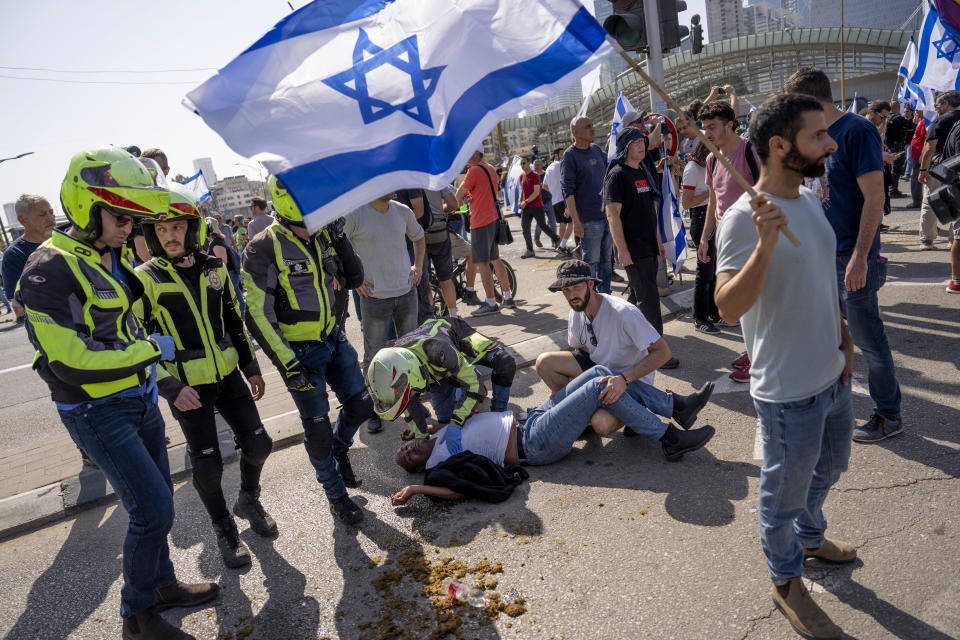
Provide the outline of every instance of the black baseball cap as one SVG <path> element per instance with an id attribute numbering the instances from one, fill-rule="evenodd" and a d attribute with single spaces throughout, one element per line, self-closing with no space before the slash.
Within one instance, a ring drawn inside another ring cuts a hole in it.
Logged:
<path id="1" fill-rule="evenodd" d="M 589 264 L 581 260 L 571 259 L 563 262 L 558 266 L 556 274 L 557 279 L 549 287 L 549 291 L 556 292 L 562 290 L 563 288 L 590 281 L 600 282 L 600 279 L 594 277 Z"/>

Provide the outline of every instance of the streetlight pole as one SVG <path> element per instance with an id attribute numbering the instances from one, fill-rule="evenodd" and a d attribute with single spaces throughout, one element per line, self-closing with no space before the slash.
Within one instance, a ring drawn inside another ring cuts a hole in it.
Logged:
<path id="1" fill-rule="evenodd" d="M 800 56 L 799 49 L 796 43 L 792 34 L 792 28 L 788 27 L 784 29 L 790 38 L 792 44 L 795 51 L 795 59 L 796 69 L 799 70 L 800 68 Z"/>
<path id="2" fill-rule="evenodd" d="M 9 244 L 7 238 L 7 231 L 1 215 L 0 216 L 0 236 L 1 234 L 4 245 L 8 246 Z M 6 161 L 19 159 L 29 155 L 31 155 L 35 152 L 27 152 L 21 153 L 17 155 L 5 158 L 0 159 L 0 164 Z"/>
<path id="3" fill-rule="evenodd" d="M 844 49 L 845 41 L 845 25 L 844 0 L 840 0 L 841 23 L 840 46 L 840 54 L 841 58 L 840 62 L 841 66 L 841 107 L 844 108 L 846 104 L 845 99 L 845 53 Z"/>

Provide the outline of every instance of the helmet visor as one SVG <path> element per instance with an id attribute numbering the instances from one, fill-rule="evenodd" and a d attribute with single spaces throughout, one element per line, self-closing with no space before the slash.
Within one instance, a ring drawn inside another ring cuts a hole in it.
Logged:
<path id="1" fill-rule="evenodd" d="M 375 409 L 378 414 L 385 414 L 392 413 L 399 403 L 403 400 L 409 386 L 407 373 L 402 373 L 396 378 L 391 386 L 387 387 L 382 387 L 372 394 L 374 399 Z"/>
<path id="2" fill-rule="evenodd" d="M 80 170 L 81 179 L 90 186 L 116 189 L 121 188 L 144 188 L 148 189 L 159 188 L 167 189 L 167 183 L 162 171 L 154 160 L 147 158 L 136 158 L 130 157 L 118 160 L 109 164 L 84 168 Z"/>

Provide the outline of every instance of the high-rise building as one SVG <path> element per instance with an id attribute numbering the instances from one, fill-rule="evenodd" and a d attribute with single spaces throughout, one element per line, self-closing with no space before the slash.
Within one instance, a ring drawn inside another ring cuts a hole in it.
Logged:
<path id="1" fill-rule="evenodd" d="M 194 171 L 202 171 L 205 180 L 209 188 L 213 187 L 217 180 L 212 161 L 210 158 L 199 158 L 193 160 Z"/>
<path id="2" fill-rule="evenodd" d="M 599 86 L 604 86 L 613 83 L 617 76 L 627 70 L 627 63 L 618 55 L 614 54 L 607 57 L 601 65 L 600 70 Z M 602 25 L 607 18 L 613 14 L 613 3 L 608 0 L 594 0 L 594 13 L 598 22 Z"/>
<path id="3" fill-rule="evenodd" d="M 760 0 L 756 0 L 743 8 L 746 30 L 747 34 L 755 34 L 774 31 L 781 31 L 787 28 L 799 28 L 802 19 L 799 14 L 781 8 L 773 3 Z"/>
<path id="4" fill-rule="evenodd" d="M 885 0 L 881 3 L 871 0 L 844 0 L 844 27 L 855 27 L 889 29 L 900 29 L 918 5 L 917 0 Z M 841 9 L 839 0 L 810 0 L 810 26 L 815 27 L 838 27 L 841 23 Z M 923 15 L 918 15 L 906 28 L 918 28 Z"/>
<path id="5" fill-rule="evenodd" d="M 250 182 L 247 177 L 242 175 L 224 178 L 211 187 L 211 193 L 217 208 L 225 219 L 240 215 L 247 217 L 251 215 L 249 207 L 252 196 Z"/>
<path id="6" fill-rule="evenodd" d="M 745 22 L 744 9 L 740 0 L 705 0 L 707 35 L 709 42 L 715 42 L 748 34 Z"/>
<path id="7" fill-rule="evenodd" d="M 799 27 L 809 27 L 811 22 L 811 0 L 781 0 L 780 5 L 782 9 L 799 15 L 801 19 Z"/>
<path id="8" fill-rule="evenodd" d="M 537 115 L 566 107 L 572 105 L 579 105 L 583 99 L 583 92 L 580 80 L 576 80 L 572 85 L 562 92 L 552 97 L 527 111 L 525 115 Z"/>
<path id="9" fill-rule="evenodd" d="M 20 225 L 15 212 L 15 203 L 4 203 L 3 205 L 4 223 L 7 227 L 16 226 Z"/>

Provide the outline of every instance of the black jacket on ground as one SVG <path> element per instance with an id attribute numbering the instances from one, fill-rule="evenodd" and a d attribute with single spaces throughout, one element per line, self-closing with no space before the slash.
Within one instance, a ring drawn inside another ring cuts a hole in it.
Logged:
<path id="1" fill-rule="evenodd" d="M 501 466 L 486 457 L 468 451 L 464 451 L 449 458 L 426 472 L 424 483 L 428 485 L 445 487 L 470 498 L 492 503 L 502 502 L 509 498 L 513 490 L 529 477 L 529 473 L 520 465 Z"/>

